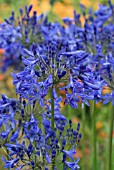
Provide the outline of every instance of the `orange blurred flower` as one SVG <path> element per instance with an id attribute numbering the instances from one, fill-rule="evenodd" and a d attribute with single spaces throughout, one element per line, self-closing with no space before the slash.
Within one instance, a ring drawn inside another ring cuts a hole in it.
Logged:
<path id="1" fill-rule="evenodd" d="M 85 148 L 85 154 L 89 154 L 90 153 L 90 149 L 89 148 Z"/>
<path id="2" fill-rule="evenodd" d="M 82 158 L 82 152 L 79 148 L 78 150 L 77 148 L 76 153 L 73 157 L 76 159 L 78 157 Z M 90 149 L 89 148 L 85 148 L 84 152 L 86 156 L 87 155 L 90 154 Z"/>
<path id="3" fill-rule="evenodd" d="M 60 18 L 69 17 L 73 18 L 73 6 L 69 5 L 66 5 L 60 2 L 55 2 L 53 8 L 52 9 L 53 13 L 59 16 Z"/>
<path id="4" fill-rule="evenodd" d="M 1 82 L 4 78 L 4 75 L 0 74 L 0 80 Z"/>
<path id="5" fill-rule="evenodd" d="M 3 55 L 5 51 L 4 49 L 0 48 L 0 55 Z"/>
<path id="6" fill-rule="evenodd" d="M 104 85 L 102 89 L 102 93 L 104 96 L 107 92 L 109 94 L 111 91 L 109 87 L 105 86 Z"/>
<path id="7" fill-rule="evenodd" d="M 82 153 L 80 149 L 77 149 L 76 152 L 77 153 L 73 156 L 75 159 L 79 157 L 82 158 Z"/>
<path id="8" fill-rule="evenodd" d="M 30 13 L 31 16 L 33 12 L 33 11 L 37 11 L 38 13 L 39 14 L 49 12 L 51 6 L 50 5 L 49 0 L 41 0 L 43 1 L 37 0 L 30 0 L 30 4 L 33 4 L 33 7 Z"/>
<path id="9" fill-rule="evenodd" d="M 91 6 L 91 1 L 89 0 L 80 0 L 80 3 L 84 5 L 84 6 L 88 8 L 89 7 Z"/>
<path id="10" fill-rule="evenodd" d="M 100 139 L 101 138 L 108 138 L 109 137 L 108 133 L 104 132 L 105 131 L 100 131 L 98 135 Z"/>
<path id="11" fill-rule="evenodd" d="M 103 128 L 103 122 L 99 121 L 97 122 L 96 123 L 96 129 L 99 130 L 99 129 Z"/>
<path id="12" fill-rule="evenodd" d="M 99 137 L 102 138 L 109 138 L 109 134 L 103 131 L 102 131 L 100 132 L 99 133 Z M 112 137 L 114 138 L 114 130 L 112 133 Z"/>
<path id="13" fill-rule="evenodd" d="M 67 5 L 71 5 L 71 0 L 64 0 L 63 3 Z"/>
<path id="14" fill-rule="evenodd" d="M 82 27 L 84 27 L 85 19 L 81 14 L 80 19 L 80 20 Z"/>
<path id="15" fill-rule="evenodd" d="M 50 5 L 49 0 L 42 0 L 40 4 L 40 11 L 41 13 L 45 12 L 49 12 L 50 8 Z"/>
<path id="16" fill-rule="evenodd" d="M 76 124 L 80 122 L 80 120 L 78 118 L 74 117 L 72 119 L 72 123 Z"/>
<path id="17" fill-rule="evenodd" d="M 101 104 L 103 103 L 99 102 L 97 104 L 96 102 L 96 107 L 99 108 L 103 105 Z"/>
<path id="18" fill-rule="evenodd" d="M 95 1 L 93 4 L 93 1 L 89 0 L 80 0 L 80 3 L 84 5 L 86 8 L 90 8 L 91 7 L 95 9 L 99 8 L 98 7 L 98 1 Z"/>
<path id="19" fill-rule="evenodd" d="M 30 4 L 34 5 L 33 6 L 33 7 L 30 13 L 32 16 L 33 11 L 38 11 L 39 7 L 38 1 L 36 0 L 30 0 Z"/>
<path id="20" fill-rule="evenodd" d="M 99 2 L 97 0 L 96 3 L 95 1 L 93 5 L 93 1 L 91 5 L 94 10 L 97 10 L 99 7 Z"/>

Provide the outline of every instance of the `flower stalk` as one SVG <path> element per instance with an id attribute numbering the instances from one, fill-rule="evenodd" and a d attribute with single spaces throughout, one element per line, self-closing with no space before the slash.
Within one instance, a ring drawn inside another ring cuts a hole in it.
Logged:
<path id="1" fill-rule="evenodd" d="M 93 129 L 93 150 L 94 148 L 93 155 L 94 153 L 93 157 L 93 160 L 94 170 L 98 169 L 97 168 L 97 140 L 96 127 L 96 119 L 95 106 L 95 101 L 91 101 L 90 104 L 90 112 L 92 116 L 92 121 L 93 119 L 92 123 Z"/>
<path id="2" fill-rule="evenodd" d="M 114 116 L 114 107 L 112 104 L 111 108 L 111 112 L 110 121 L 110 127 L 109 140 L 109 168 L 107 169 L 112 170 L 112 136 L 113 130 Z"/>
<path id="3" fill-rule="evenodd" d="M 53 86 L 52 84 L 51 91 L 51 125 L 53 132 L 54 130 L 54 101 L 53 90 Z M 55 160 L 52 160 L 52 170 L 54 170 L 55 162 Z M 53 158 L 52 157 L 52 159 L 53 159 Z"/>
<path id="4" fill-rule="evenodd" d="M 82 146 L 82 156 L 83 154 L 82 159 L 82 170 L 86 169 L 85 168 L 85 160 L 84 162 L 85 158 L 85 112 L 86 114 L 85 108 L 85 104 L 82 109 L 82 131 L 83 135 Z"/>
<path id="5" fill-rule="evenodd" d="M 53 86 L 52 84 L 51 91 L 51 125 L 53 131 L 54 129 L 54 101 L 53 90 Z"/>

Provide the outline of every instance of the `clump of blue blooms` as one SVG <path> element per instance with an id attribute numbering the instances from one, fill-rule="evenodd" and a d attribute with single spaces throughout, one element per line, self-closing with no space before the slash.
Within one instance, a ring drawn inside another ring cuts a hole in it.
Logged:
<path id="1" fill-rule="evenodd" d="M 14 71 L 12 72 L 13 82 L 16 88 L 16 92 L 18 99 L 10 99 L 3 94 L 0 100 L 0 145 L 8 155 L 6 159 L 3 155 L 2 159 L 5 164 L 4 167 L 18 170 L 27 168 L 35 170 L 48 169 L 56 170 L 59 164 L 63 164 L 63 170 L 71 169 L 72 170 L 76 170 L 80 168 L 78 164 L 80 158 L 74 159 L 76 149 L 82 137 L 80 130 L 80 123 L 78 123 L 76 129 L 73 128 L 72 121 L 67 119 L 61 112 L 60 102 L 64 102 L 65 105 L 69 105 L 73 108 L 77 108 L 79 103 L 82 102 L 82 108 L 85 104 L 89 106 L 89 100 L 93 100 L 97 102 L 104 100 L 104 105 L 110 101 L 114 104 L 114 61 L 113 57 L 114 53 L 114 5 L 109 1 L 109 6 L 100 5 L 98 10 L 94 13 L 91 8 L 88 12 L 89 16 L 86 15 L 86 8 L 82 5 L 80 5 L 85 20 L 84 27 L 81 26 L 80 15 L 74 11 L 74 19 L 64 18 L 63 21 L 66 27 L 57 22 L 52 23 L 48 21 L 48 17 L 43 14 L 37 17 L 37 13 L 35 10 L 32 16 L 29 15 L 33 5 L 25 6 L 25 12 L 20 8 L 20 16 L 17 20 L 14 13 L 0 25 L 0 47 L 5 49 L 5 56 L 3 60 L 2 71 L 6 71 L 9 66 L 14 66 Z M 65 91 L 65 99 L 57 95 L 57 89 L 61 83 L 63 83 L 62 87 L 58 89 Z M 107 86 L 111 88 L 112 92 L 103 96 L 102 91 L 102 86 Z"/>
<path id="2" fill-rule="evenodd" d="M 56 96 L 54 112 L 54 118 L 55 126 L 52 130 L 51 123 L 51 109 L 49 104 L 40 110 L 38 106 L 37 102 L 30 103 L 25 100 L 21 98 L 18 100 L 13 99 L 9 99 L 7 96 L 3 95 L 0 101 L 0 146 L 8 150 L 8 160 L 2 156 L 2 159 L 5 163 L 5 168 L 14 168 L 19 170 L 29 166 L 29 169 L 48 169 L 54 161 L 55 163 L 54 165 L 55 169 L 58 164 L 64 164 L 64 169 L 70 168 L 71 169 L 77 169 L 79 168 L 78 164 L 79 158 L 75 160 L 73 157 L 76 153 L 76 149 L 77 145 L 80 141 L 82 134 L 79 132 L 80 128 L 80 123 L 77 124 L 77 128 L 73 129 L 71 120 L 68 121 L 60 112 L 60 107 L 59 103 L 61 99 Z M 69 162 L 67 158 L 72 161 Z M 58 156 L 61 155 L 61 158 Z"/>

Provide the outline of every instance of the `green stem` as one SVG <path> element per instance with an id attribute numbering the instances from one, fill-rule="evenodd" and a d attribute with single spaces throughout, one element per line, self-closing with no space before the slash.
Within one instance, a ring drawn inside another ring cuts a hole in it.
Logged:
<path id="1" fill-rule="evenodd" d="M 63 170 L 64 170 L 65 166 L 64 162 L 63 165 Z"/>
<path id="2" fill-rule="evenodd" d="M 109 140 L 109 170 L 112 170 L 112 136 L 113 130 L 114 116 L 114 106 L 112 106 L 111 111 L 110 123 L 110 127 Z"/>
<path id="3" fill-rule="evenodd" d="M 54 103 L 53 90 L 53 86 L 52 84 L 51 93 L 51 125 L 53 131 L 54 129 Z"/>
<path id="4" fill-rule="evenodd" d="M 51 93 L 51 125 L 53 131 L 54 129 L 54 103 L 53 90 L 53 86 L 52 84 Z M 52 160 L 52 170 L 54 170 L 55 162 L 55 160 Z"/>
<path id="5" fill-rule="evenodd" d="M 84 107 L 82 110 L 82 132 L 83 136 L 82 143 L 82 170 L 86 169 L 85 168 L 85 112 L 86 114 L 85 109 L 85 104 Z"/>
<path id="6" fill-rule="evenodd" d="M 93 115 L 93 133 L 94 137 L 93 135 L 94 143 L 94 170 L 98 169 L 97 168 L 97 140 L 96 136 L 97 138 L 96 129 L 96 115 L 94 110 Z"/>
<path id="7" fill-rule="evenodd" d="M 72 119 L 72 109 L 70 105 L 68 105 L 67 108 L 67 117 L 70 119 Z"/>
<path id="8" fill-rule="evenodd" d="M 93 160 L 94 170 L 98 169 L 97 168 L 97 139 L 96 126 L 96 119 L 95 106 L 95 102 L 93 101 L 91 101 L 90 111 L 92 116 L 92 121 L 93 119 L 92 123 L 93 127 L 93 149 L 94 147 L 93 156 L 94 154 Z"/>

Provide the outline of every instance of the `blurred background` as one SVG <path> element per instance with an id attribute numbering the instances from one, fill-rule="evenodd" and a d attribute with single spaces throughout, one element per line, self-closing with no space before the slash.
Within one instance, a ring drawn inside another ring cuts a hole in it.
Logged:
<path id="1" fill-rule="evenodd" d="M 10 15 L 11 11 L 15 11 L 16 15 L 18 15 L 18 10 L 26 5 L 33 4 L 34 6 L 33 10 L 39 11 L 38 12 L 39 14 L 43 12 L 44 13 L 48 13 L 50 19 L 53 20 L 58 20 L 64 17 L 69 16 L 67 17 L 72 17 L 73 15 L 73 9 L 75 9 L 79 12 L 80 11 L 79 6 L 80 3 L 84 4 L 87 8 L 93 7 L 92 8 L 97 10 L 99 2 L 100 3 L 107 4 L 107 0 L 23 0 L 16 0 L 18 1 L 12 0 L 0 0 L 0 22 L 3 22 L 4 18 L 6 18 Z"/>
<path id="2" fill-rule="evenodd" d="M 36 10 L 38 14 L 44 13 L 48 15 L 50 21 L 56 21 L 61 22 L 63 17 L 68 17 L 72 18 L 73 16 L 73 10 L 75 9 L 77 13 L 79 12 L 80 14 L 80 9 L 79 7 L 80 3 L 85 5 L 88 8 L 93 8 L 93 10 L 97 10 L 98 6 L 100 3 L 107 4 L 107 0 L 54 0 L 0 0 L 0 23 L 4 22 L 4 19 L 9 17 L 12 11 L 14 11 L 16 16 L 20 15 L 19 14 L 19 10 L 20 8 L 24 8 L 25 5 L 28 5 L 33 4 L 33 10 Z M 102 103 L 98 103 L 95 110 L 97 117 L 96 130 L 97 128 L 97 147 L 98 155 L 97 159 L 98 163 L 98 170 L 104 170 L 106 169 L 107 159 L 107 152 L 109 132 L 109 128 L 110 112 L 109 112 L 111 105 L 109 104 L 105 106 L 102 106 Z M 92 151 L 93 147 L 92 143 L 91 116 L 89 111 L 90 107 L 86 107 L 85 131 L 85 146 L 86 144 L 85 151 L 85 169 L 88 170 L 92 170 L 93 164 L 93 155 Z M 9 97 L 15 98 L 15 89 L 13 85 L 12 84 L 12 78 L 10 74 L 12 70 L 12 68 L 11 68 L 4 74 L 0 72 L 0 94 L 5 94 Z M 67 113 L 66 116 L 73 121 L 74 125 L 78 122 L 82 122 L 82 111 L 80 106 L 78 109 L 71 109 L 70 107 L 70 114 Z M 82 159 L 82 152 L 81 141 L 78 147 L 76 157 L 78 156 Z M 4 170 L 3 165 L 4 164 L 0 162 L 0 170 Z M 0 48 L 0 55 L 3 56 L 4 50 Z M 60 105 L 62 106 L 63 114 L 65 109 L 67 109 L 64 105 Z M 1 149 L 0 152 L 0 158 L 4 153 Z M 114 131 L 113 133 L 113 151 L 114 149 Z M 103 91 L 103 93 L 109 92 L 108 88 L 107 90 Z M 81 22 L 85 22 L 83 18 L 81 18 Z M 114 160 L 113 162 L 113 170 L 114 168 Z M 114 159 L 114 152 L 113 154 L 113 161 Z M 81 165 L 81 160 L 80 162 L 80 167 Z M 114 3 L 114 0 L 111 1 Z M 1 61 L 0 59 L 0 63 L 1 65 Z M 60 94 L 63 95 L 65 94 Z"/>

